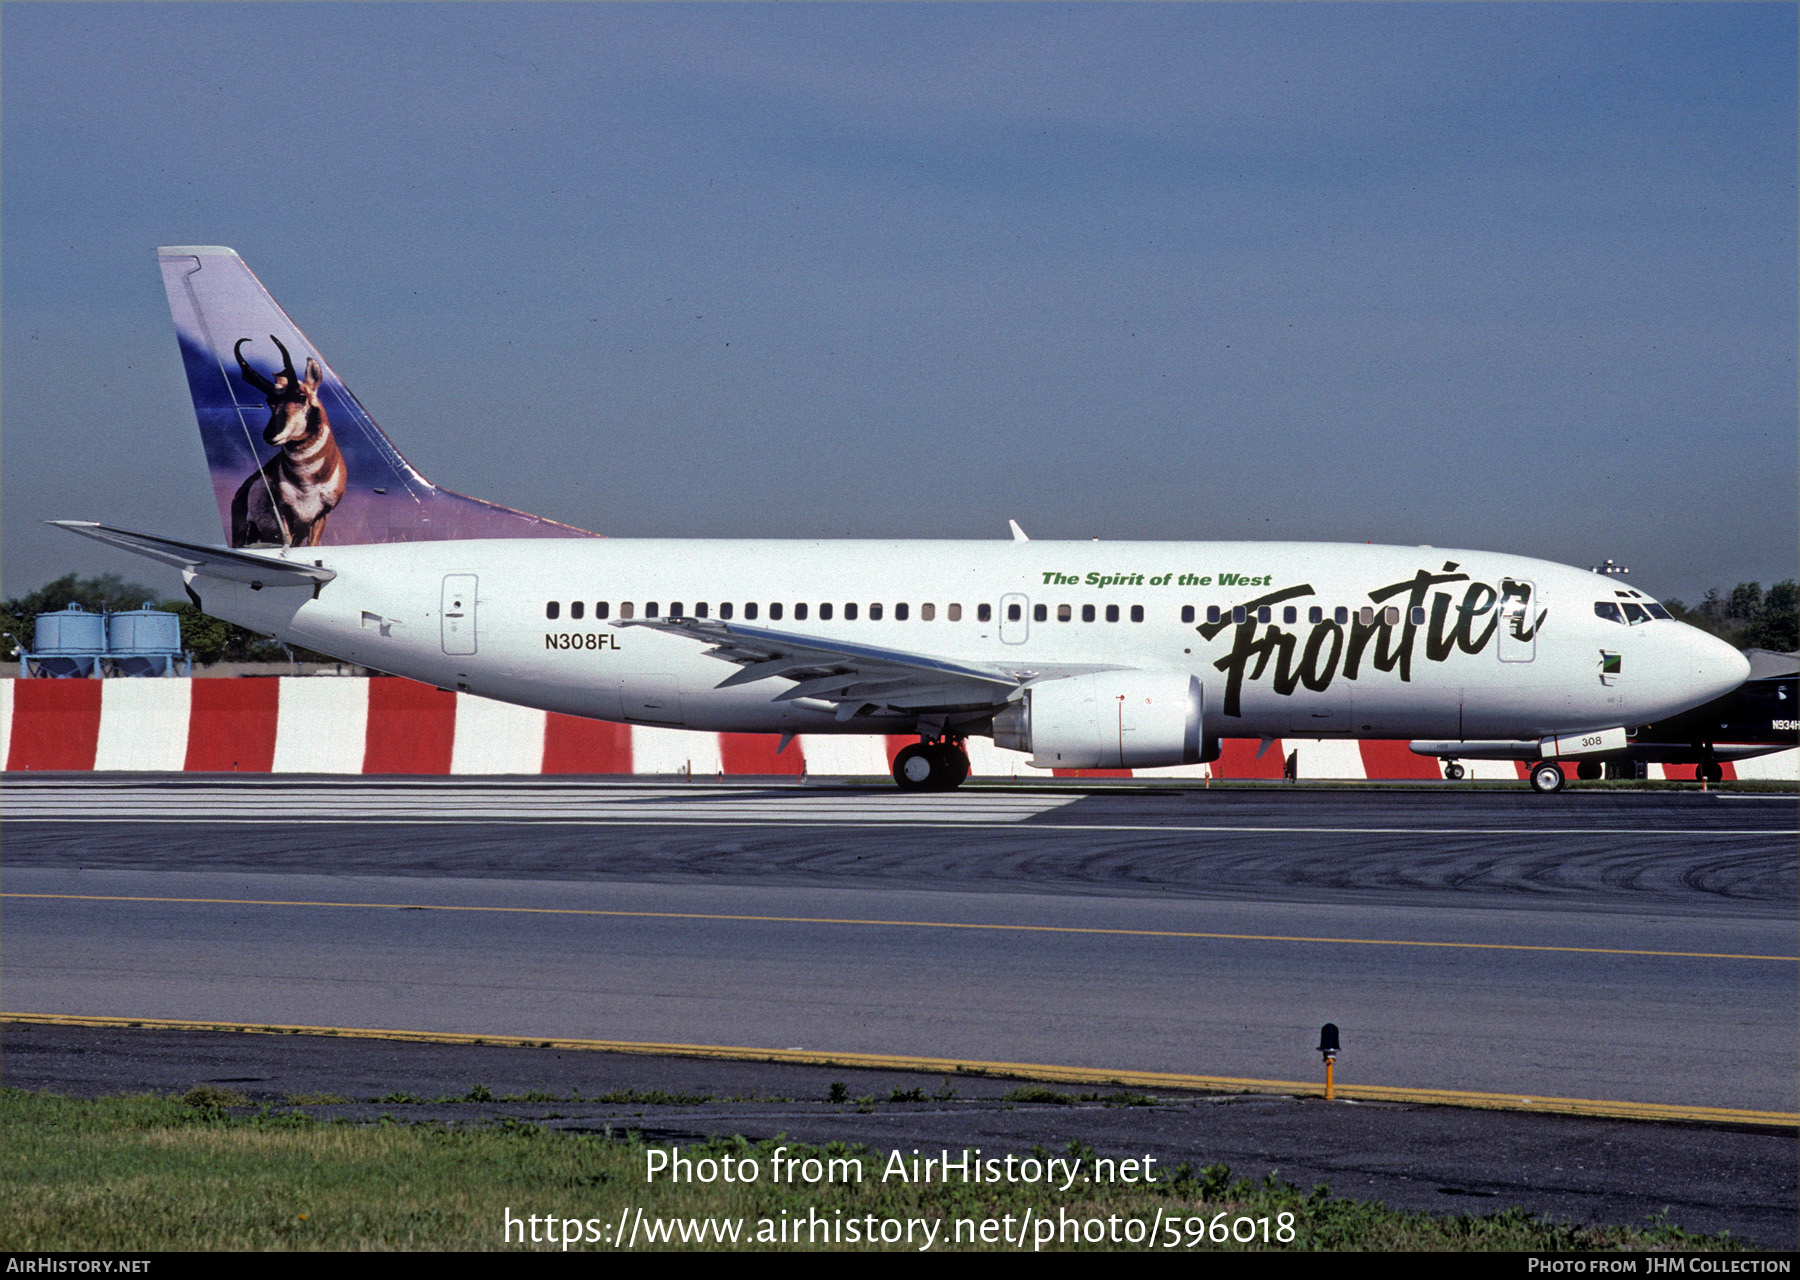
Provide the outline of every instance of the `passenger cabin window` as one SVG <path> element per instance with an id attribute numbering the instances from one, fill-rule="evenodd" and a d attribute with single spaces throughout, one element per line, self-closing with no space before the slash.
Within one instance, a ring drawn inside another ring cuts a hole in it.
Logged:
<path id="1" fill-rule="evenodd" d="M 635 615 L 635 606 L 633 602 L 622 602 L 620 606 L 620 617 L 623 619 L 632 619 Z"/>
<path id="2" fill-rule="evenodd" d="M 821 603 L 819 607 L 819 617 L 821 621 L 830 621 L 833 617 L 833 604 L 828 603 Z"/>
<path id="3" fill-rule="evenodd" d="M 1335 622 L 1341 625 L 1349 622 L 1349 611 L 1347 607 L 1339 606 L 1334 609 L 1333 617 Z"/>
<path id="4" fill-rule="evenodd" d="M 570 605 L 570 618 L 573 620 L 579 620 L 583 618 L 585 610 L 585 602 L 581 601 L 573 601 Z"/>
<path id="5" fill-rule="evenodd" d="M 669 607 L 669 616 L 676 618 L 685 616 L 680 602 L 672 602 Z"/>
<path id="6" fill-rule="evenodd" d="M 808 605 L 804 602 L 800 603 L 796 603 L 794 607 L 794 617 L 796 621 L 805 621 L 808 617 Z"/>
<path id="7" fill-rule="evenodd" d="M 992 608 L 990 604 L 983 603 L 977 606 L 977 620 L 980 622 L 989 622 L 992 618 Z"/>
<path id="8" fill-rule="evenodd" d="M 783 615 L 783 605 L 778 602 L 770 603 L 769 610 L 769 616 L 772 621 L 778 621 L 782 619 Z"/>
<path id="9" fill-rule="evenodd" d="M 554 620 L 558 619 L 560 612 L 560 602 L 554 601 L 546 603 L 545 612 L 546 619 Z"/>
<path id="10" fill-rule="evenodd" d="M 1193 623 L 1195 620 L 1195 610 L 1194 606 L 1189 605 L 1181 607 L 1180 618 L 1183 623 Z"/>
<path id="11" fill-rule="evenodd" d="M 1247 620 L 1247 611 L 1245 606 L 1237 606 L 1232 609 L 1232 622 L 1241 624 Z"/>
<path id="12" fill-rule="evenodd" d="M 1144 621 L 1144 610 L 1142 605 L 1133 605 L 1130 609 L 1130 620 L 1135 623 L 1140 623 Z"/>
<path id="13" fill-rule="evenodd" d="M 1424 607 L 1420 606 L 1414 606 L 1411 611 L 1411 619 L 1414 625 L 1423 625 L 1426 620 L 1426 611 Z"/>
<path id="14" fill-rule="evenodd" d="M 709 607 L 706 602 L 697 602 L 694 606 L 694 616 L 698 618 L 704 618 L 708 617 Z"/>
<path id="15" fill-rule="evenodd" d="M 855 602 L 845 603 L 844 610 L 844 619 L 847 621 L 855 621 L 858 617 L 858 606 Z"/>
<path id="16" fill-rule="evenodd" d="M 947 616 L 949 621 L 954 622 L 959 622 L 962 618 L 962 606 L 958 603 L 953 603 L 948 606 Z"/>
<path id="17" fill-rule="evenodd" d="M 882 604 L 878 602 L 869 604 L 869 620 L 873 622 L 881 621 L 883 617 L 883 608 Z"/>
<path id="18" fill-rule="evenodd" d="M 1033 615 L 1035 621 L 1040 622 L 1044 622 L 1048 620 L 1048 606 L 1044 604 L 1038 604 L 1034 606 Z"/>
<path id="19" fill-rule="evenodd" d="M 1401 616 L 1400 609 L 1396 606 L 1389 606 L 1383 610 L 1383 620 L 1385 624 L 1391 626 L 1399 624 Z"/>
<path id="20" fill-rule="evenodd" d="M 734 607 L 732 602 L 722 602 L 719 606 L 719 617 L 724 620 L 728 620 L 734 617 Z"/>
<path id="21" fill-rule="evenodd" d="M 922 621 L 929 622 L 935 620 L 936 612 L 936 606 L 932 603 L 923 603 L 921 607 L 920 617 Z"/>
<path id="22" fill-rule="evenodd" d="M 1065 603 L 1058 606 L 1057 613 L 1058 622 L 1068 622 L 1072 620 L 1073 614 L 1071 605 Z"/>
<path id="23" fill-rule="evenodd" d="M 1016 603 L 1008 606 L 1007 616 L 1009 621 L 1016 622 L 1022 620 L 1022 606 Z"/>
<path id="24" fill-rule="evenodd" d="M 1221 612 L 1219 606 L 1207 606 L 1207 622 L 1210 624 L 1215 624 L 1219 622 L 1221 617 Z"/>
<path id="25" fill-rule="evenodd" d="M 1257 620 L 1262 623 L 1267 623 L 1271 621 L 1272 617 L 1272 612 L 1271 607 L 1267 606 L 1258 607 L 1257 614 Z"/>
<path id="26" fill-rule="evenodd" d="M 647 602 L 644 607 L 646 618 L 654 618 L 659 616 L 659 604 L 656 602 Z"/>
<path id="27" fill-rule="evenodd" d="M 909 616 L 909 605 L 906 603 L 897 603 L 895 606 L 894 616 L 896 621 L 906 621 Z"/>
<path id="28" fill-rule="evenodd" d="M 1359 611 L 1359 620 L 1361 624 L 1365 626 L 1372 625 L 1374 620 L 1375 611 L 1372 606 L 1363 606 Z"/>
<path id="29" fill-rule="evenodd" d="M 746 602 L 744 610 L 744 615 L 746 620 L 753 621 L 757 619 L 759 615 L 759 607 L 757 603 L 753 602 Z"/>
<path id="30" fill-rule="evenodd" d="M 1096 607 L 1091 604 L 1084 604 L 1082 607 L 1082 621 L 1088 623 L 1096 621 Z"/>
<path id="31" fill-rule="evenodd" d="M 1286 606 L 1283 610 L 1283 622 L 1289 624 L 1293 624 L 1297 622 L 1298 616 L 1298 611 L 1296 607 L 1292 606 Z"/>
<path id="32" fill-rule="evenodd" d="M 1318 606 L 1310 606 L 1308 613 L 1308 621 L 1312 624 L 1319 624 L 1323 622 L 1324 618 L 1324 612 L 1322 607 Z"/>
<path id="33" fill-rule="evenodd" d="M 1120 617 L 1120 608 L 1115 604 L 1110 604 L 1105 607 L 1105 618 L 1107 622 L 1112 623 L 1118 622 Z"/>
<path id="34" fill-rule="evenodd" d="M 610 607 L 609 602 L 603 601 L 595 603 L 595 608 L 594 615 L 596 619 L 605 619 L 609 617 L 610 611 Z"/>

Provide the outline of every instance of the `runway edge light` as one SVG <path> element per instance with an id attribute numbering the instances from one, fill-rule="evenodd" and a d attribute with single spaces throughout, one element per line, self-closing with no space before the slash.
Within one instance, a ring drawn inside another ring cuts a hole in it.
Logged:
<path id="1" fill-rule="evenodd" d="M 1340 1048 L 1339 1030 L 1335 1023 L 1326 1023 L 1321 1027 L 1319 1050 L 1324 1060 L 1326 1075 L 1324 1097 L 1328 1100 L 1334 1100 L 1334 1068 L 1335 1058 Z"/>

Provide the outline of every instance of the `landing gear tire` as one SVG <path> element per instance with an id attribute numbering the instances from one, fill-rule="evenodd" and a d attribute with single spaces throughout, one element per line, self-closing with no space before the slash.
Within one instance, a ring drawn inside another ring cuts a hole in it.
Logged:
<path id="1" fill-rule="evenodd" d="M 1717 783 L 1723 781 L 1723 768 L 1718 762 L 1702 762 L 1696 766 L 1696 777 L 1708 783 Z"/>
<path id="2" fill-rule="evenodd" d="M 895 757 L 892 768 L 894 780 L 901 790 L 920 791 L 936 789 L 945 771 L 944 763 L 935 751 L 923 744 L 912 744 L 902 749 Z"/>
<path id="3" fill-rule="evenodd" d="M 968 778 L 971 768 L 971 763 L 964 749 L 951 743 L 936 744 L 933 749 L 937 754 L 943 766 L 943 779 L 940 785 L 942 789 L 953 789 Z"/>
<path id="4" fill-rule="evenodd" d="M 1453 761 L 1445 764 L 1443 771 L 1444 778 L 1450 781 L 1461 781 L 1465 776 L 1465 767 Z"/>
<path id="5" fill-rule="evenodd" d="M 1561 768 L 1554 762 L 1545 761 L 1535 763 L 1530 767 L 1529 778 L 1532 789 L 1543 794 L 1552 794 L 1562 789 L 1565 779 Z"/>
<path id="6" fill-rule="evenodd" d="M 1597 761 L 1583 761 L 1577 764 L 1577 777 L 1584 781 L 1592 781 L 1602 778 L 1604 771 L 1603 763 Z"/>
<path id="7" fill-rule="evenodd" d="M 901 790 L 928 791 L 953 789 L 967 778 L 970 767 L 968 757 L 961 748 L 951 744 L 932 744 L 916 743 L 903 748 L 896 756 L 893 763 L 893 777 Z"/>

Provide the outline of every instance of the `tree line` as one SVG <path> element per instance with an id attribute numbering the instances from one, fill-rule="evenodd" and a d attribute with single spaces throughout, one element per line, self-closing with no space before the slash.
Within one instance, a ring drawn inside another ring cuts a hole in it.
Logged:
<path id="1" fill-rule="evenodd" d="M 1776 583 L 1765 592 L 1758 582 L 1739 583 L 1727 594 L 1716 588 L 1708 590 L 1699 604 L 1691 608 L 1675 598 L 1662 601 L 1674 617 L 1729 642 L 1740 649 L 1757 648 L 1790 653 L 1800 649 L 1800 584 L 1791 579 Z"/>

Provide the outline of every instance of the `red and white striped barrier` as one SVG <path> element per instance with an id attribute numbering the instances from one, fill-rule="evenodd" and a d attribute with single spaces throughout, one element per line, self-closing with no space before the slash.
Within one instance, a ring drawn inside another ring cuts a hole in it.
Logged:
<path id="1" fill-rule="evenodd" d="M 883 775 L 911 736 L 803 735 L 778 755 L 776 735 L 722 734 L 601 722 L 514 706 L 396 678 L 0 679 L 0 736 L 7 771 L 82 770 L 446 775 L 453 774 L 779 775 Z M 1063 775 L 1280 779 L 1287 754 L 1297 753 L 1298 777 L 1321 779 L 1426 779 L 1442 777 L 1439 761 L 1411 754 L 1404 741 L 1277 740 L 1258 756 L 1258 739 L 1226 739 L 1221 759 L 1209 765 L 1143 770 L 1057 771 Z M 967 741 L 975 776 L 1043 778 L 1019 753 L 1000 751 L 985 737 Z M 1724 765 L 1726 778 L 1800 779 L 1800 750 Z M 1470 778 L 1523 778 L 1522 762 L 1464 761 Z M 1651 766 L 1651 777 L 1693 778 L 1693 766 Z"/>

